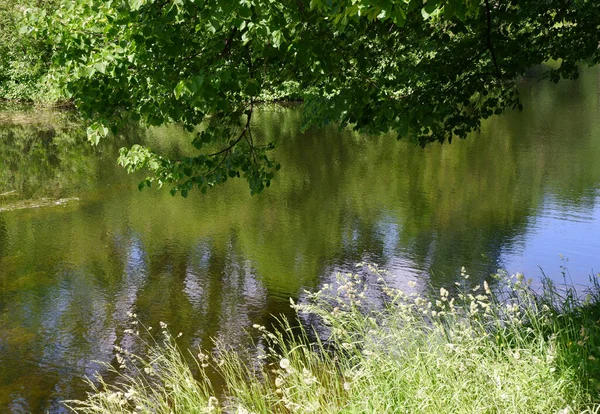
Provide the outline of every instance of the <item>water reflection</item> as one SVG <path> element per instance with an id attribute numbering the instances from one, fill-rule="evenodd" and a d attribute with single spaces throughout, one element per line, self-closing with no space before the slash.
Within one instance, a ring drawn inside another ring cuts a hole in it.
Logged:
<path id="1" fill-rule="evenodd" d="M 277 141 L 276 159 L 284 166 L 270 190 L 251 198 L 243 182 L 232 182 L 205 195 L 192 193 L 188 199 L 172 198 L 164 191 L 136 189 L 139 177 L 129 176 L 114 165 L 118 147 L 144 141 L 170 155 L 192 151 L 187 134 L 175 127 L 146 131 L 133 126 L 125 137 L 103 142 L 97 149 L 82 144 L 86 137 L 76 120 L 64 115 L 25 116 L 5 115 L 0 126 L 0 195 L 0 232 L 0 411 L 61 411 L 60 400 L 81 396 L 86 389 L 81 377 L 101 368 L 94 360 L 111 362 L 115 345 L 136 349 L 143 345 L 122 330 L 130 325 L 128 313 L 133 312 L 149 326 L 166 320 L 174 332 L 183 332 L 181 346 L 208 345 L 213 337 L 239 347 L 248 342 L 245 330 L 254 323 L 269 325 L 272 314 L 289 313 L 288 298 L 335 279 L 336 270 L 351 270 L 358 261 L 379 263 L 391 271 L 394 285 L 408 289 L 408 281 L 417 281 L 419 291 L 429 284 L 452 284 L 463 265 L 471 271 L 473 282 L 502 266 L 539 276 L 537 265 L 560 278 L 560 253 L 568 257 L 571 273 L 585 280 L 591 268 L 600 269 L 600 207 L 600 139 L 599 70 L 585 71 L 580 81 L 560 84 L 523 84 L 526 111 L 491 119 L 478 136 L 446 146 L 434 145 L 422 150 L 388 136 L 370 137 L 331 128 L 298 133 L 302 115 L 296 108 L 268 107 L 256 116 L 257 139 Z M 38 203 L 40 199 L 75 198 L 79 200 L 59 205 Z"/>

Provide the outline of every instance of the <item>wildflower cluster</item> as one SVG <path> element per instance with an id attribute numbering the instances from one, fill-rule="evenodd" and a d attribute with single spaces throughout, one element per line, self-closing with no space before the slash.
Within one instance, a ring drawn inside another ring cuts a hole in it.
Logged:
<path id="1" fill-rule="evenodd" d="M 252 325 L 258 338 L 255 349 L 239 350 L 218 342 L 213 352 L 194 352 L 193 356 L 198 374 L 194 374 L 164 323 L 160 323 L 163 341 L 152 346 L 148 357 L 141 358 L 122 348 L 116 348 L 116 371 L 121 382 L 108 384 L 98 377 L 99 385 L 86 401 L 72 402 L 78 412 L 111 413 L 185 413 L 190 412 L 247 414 L 281 412 L 297 413 L 384 412 L 460 413 L 465 412 L 598 412 L 598 379 L 600 375 L 600 286 L 596 282 L 584 300 L 570 288 L 560 290 L 546 279 L 537 291 L 523 275 L 500 273 L 488 280 L 478 281 L 463 268 L 455 286 L 438 288 L 429 296 L 418 292 L 415 284 L 405 291 L 388 286 L 391 275 L 375 266 L 361 265 L 358 274 L 339 273 L 334 281 L 291 305 L 306 324 L 293 328 L 288 320 L 281 320 L 279 329 L 272 331 L 259 324 Z M 215 372 L 225 383 L 221 394 L 216 393 L 209 372 Z M 139 336 L 136 324 L 130 333 Z"/>

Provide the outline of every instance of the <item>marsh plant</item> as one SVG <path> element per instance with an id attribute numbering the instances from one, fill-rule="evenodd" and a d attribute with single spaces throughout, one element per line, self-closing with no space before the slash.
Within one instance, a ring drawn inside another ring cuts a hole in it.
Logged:
<path id="1" fill-rule="evenodd" d="M 463 269 L 461 282 L 426 297 L 416 292 L 405 292 L 388 286 L 386 272 L 374 266 L 362 265 L 357 274 L 339 274 L 336 281 L 292 304 L 299 316 L 300 327 L 281 320 L 280 328 L 272 332 L 262 326 L 255 325 L 262 338 L 254 351 L 232 350 L 224 344 L 217 344 L 217 352 L 192 351 L 194 364 L 177 346 L 177 340 L 162 323 L 162 333 L 144 358 L 118 348 L 118 366 L 111 368 L 118 379 L 108 382 L 100 376 L 91 381 L 92 391 L 86 400 L 67 402 L 74 411 L 85 413 L 446 413 L 553 413 L 598 412 L 600 368 L 600 305 L 598 284 L 594 278 L 587 294 L 578 294 L 573 287 L 558 288 L 547 279 L 536 289 L 521 275 L 499 274 L 476 286 Z M 222 384 L 218 391 L 214 386 L 215 378 Z"/>

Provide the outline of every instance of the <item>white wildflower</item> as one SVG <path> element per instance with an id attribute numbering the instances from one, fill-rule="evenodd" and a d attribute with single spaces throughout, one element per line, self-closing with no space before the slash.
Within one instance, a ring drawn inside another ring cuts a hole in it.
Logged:
<path id="1" fill-rule="evenodd" d="M 130 400 L 133 397 L 138 393 L 132 388 L 130 388 L 124 395 L 126 399 Z"/>
<path id="2" fill-rule="evenodd" d="M 470 302 L 470 310 L 471 314 L 473 314 L 477 313 L 478 308 L 478 304 L 475 302 Z"/>
<path id="3" fill-rule="evenodd" d="M 317 382 L 317 381 L 316 377 L 308 370 L 309 369 L 303 368 L 303 382 L 307 385 L 311 385 Z"/>
<path id="4" fill-rule="evenodd" d="M 240 405 L 237 408 L 236 414 L 250 414 L 250 411 L 249 411 L 244 407 Z"/>
<path id="5" fill-rule="evenodd" d="M 214 409 L 219 406 L 219 402 L 217 398 L 213 396 L 210 396 L 208 400 L 208 408 L 210 409 Z"/>
<path id="6" fill-rule="evenodd" d="M 291 366 L 289 359 L 285 358 L 284 358 L 280 360 L 279 364 L 281 368 L 285 370 L 289 370 Z"/>

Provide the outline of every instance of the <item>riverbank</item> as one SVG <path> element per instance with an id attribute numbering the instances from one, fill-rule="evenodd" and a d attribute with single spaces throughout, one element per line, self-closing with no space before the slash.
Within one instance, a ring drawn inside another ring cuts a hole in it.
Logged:
<path id="1" fill-rule="evenodd" d="M 97 413 L 140 412 L 170 413 L 207 412 L 265 413 L 282 412 L 314 412 L 323 413 L 360 412 L 471 413 L 475 412 L 544 413 L 598 412 L 600 367 L 600 290 L 597 278 L 593 277 L 589 291 L 583 296 L 570 287 L 560 289 L 545 279 L 541 288 L 534 290 L 523 276 L 501 274 L 478 286 L 469 285 L 468 275 L 463 271 L 462 282 L 440 289 L 436 297 L 426 298 L 415 292 L 408 293 L 386 286 L 386 272 L 370 266 L 356 274 L 339 275 L 336 283 L 306 296 L 302 303 L 293 305 L 305 326 L 319 324 L 321 335 L 292 328 L 284 321 L 278 331 L 272 332 L 261 326 L 253 326 L 263 333 L 256 349 L 241 353 L 220 342 L 213 353 L 193 351 L 193 363 L 188 365 L 186 354 L 177 347 L 178 338 L 170 335 L 167 326 L 161 323 L 160 337 L 145 358 L 133 355 L 123 348 L 117 351 L 118 368 L 113 371 L 120 378 L 109 385 L 99 378 L 87 400 L 68 402 L 76 411 Z M 216 374 L 225 384 L 222 396 L 212 386 Z M 365 273 L 378 278 L 377 287 L 365 283 Z M 138 322 L 133 320 L 132 333 L 144 336 Z"/>

